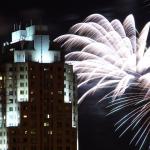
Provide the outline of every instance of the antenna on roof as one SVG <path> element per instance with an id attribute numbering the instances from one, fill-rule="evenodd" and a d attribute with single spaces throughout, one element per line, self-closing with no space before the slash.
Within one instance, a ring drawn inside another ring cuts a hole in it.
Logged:
<path id="1" fill-rule="evenodd" d="M 16 23 L 15 26 L 16 30 L 18 30 L 18 25 Z"/>
<path id="2" fill-rule="evenodd" d="M 30 25 L 32 26 L 32 18 L 30 21 Z"/>
<path id="3" fill-rule="evenodd" d="M 19 25 L 19 30 L 21 30 L 21 21 Z"/>
<path id="4" fill-rule="evenodd" d="M 16 25 L 14 23 L 14 32 L 16 29 Z"/>

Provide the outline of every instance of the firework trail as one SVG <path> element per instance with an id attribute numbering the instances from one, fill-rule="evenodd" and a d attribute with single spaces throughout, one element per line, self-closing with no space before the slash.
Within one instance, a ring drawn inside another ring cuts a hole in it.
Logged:
<path id="1" fill-rule="evenodd" d="M 150 23 L 148 22 L 144 27 L 141 32 L 137 38 L 137 33 L 135 25 L 135 21 L 133 15 L 130 15 L 126 17 L 123 23 L 116 19 L 110 22 L 103 16 L 99 14 L 92 14 L 85 19 L 84 22 L 76 24 L 70 28 L 69 34 L 63 35 L 53 41 L 59 44 L 67 51 L 65 56 L 66 62 L 73 65 L 73 70 L 77 76 L 78 82 L 78 88 L 85 86 L 90 82 L 96 81 L 96 85 L 87 90 L 79 99 L 79 104 L 87 97 L 93 94 L 98 91 L 103 91 L 103 88 L 109 88 L 113 87 L 113 90 L 108 94 L 103 97 L 100 101 L 104 100 L 109 99 L 109 103 L 108 108 L 112 108 L 109 114 L 118 113 L 123 110 L 129 110 L 122 117 L 115 125 L 117 131 L 121 129 L 120 137 L 126 133 L 130 129 L 134 131 L 134 135 L 131 140 L 130 144 L 134 143 L 141 150 L 144 146 L 150 136 L 150 68 L 150 48 L 146 48 L 146 44 L 149 30 Z"/>

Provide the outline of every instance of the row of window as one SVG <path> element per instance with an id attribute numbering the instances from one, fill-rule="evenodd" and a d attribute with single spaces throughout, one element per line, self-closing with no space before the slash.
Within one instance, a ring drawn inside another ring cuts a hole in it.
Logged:
<path id="1" fill-rule="evenodd" d="M 18 68 L 18 70 L 17 69 L 16 67 L 9 67 L 8 69 L 10 72 L 13 71 L 27 71 L 27 67 L 21 66 Z"/>
<path id="2" fill-rule="evenodd" d="M 10 91 L 8 92 L 9 96 L 17 95 L 16 91 Z M 28 94 L 28 91 L 26 90 L 20 90 L 20 95 Z M 33 91 L 29 92 L 32 94 L 33 94 Z"/>
<path id="3" fill-rule="evenodd" d="M 10 79 L 16 79 L 18 77 L 15 75 L 10 74 L 9 76 L 8 74 L 8 79 L 12 80 Z M 19 78 L 22 79 L 27 79 L 27 74 L 20 74 Z"/>
<path id="4" fill-rule="evenodd" d="M 0 135 L 1 136 L 5 136 L 6 134 L 6 132 L 2 132 L 1 130 Z"/>
<path id="5" fill-rule="evenodd" d="M 27 82 L 20 82 L 20 87 L 27 87 L 28 86 Z M 9 84 L 8 86 L 9 88 L 13 88 L 13 86 L 14 84 Z M 16 81 L 15 85 L 17 88 L 17 83 Z"/>
<path id="6" fill-rule="evenodd" d="M 4 139 L 2 140 L 0 140 L 0 144 L 6 144 L 6 140 Z"/>
<path id="7" fill-rule="evenodd" d="M 25 146 L 26 147 L 21 147 L 21 149 L 20 150 L 37 150 L 40 149 L 35 146 L 31 146 L 31 149 L 30 149 Z M 71 150 L 70 146 L 68 146 L 64 149 L 63 147 L 59 146 L 57 146 L 57 150 Z M 50 149 L 49 146 L 44 146 L 44 149 L 47 150 L 51 150 L 54 148 L 51 147 Z M 14 145 L 12 148 L 12 150 L 18 150 L 20 149 L 16 147 Z M 5 149 L 1 149 L 0 147 L 0 150 L 7 150 Z"/>
<path id="8" fill-rule="evenodd" d="M 19 107 L 9 107 L 9 111 L 15 111 L 19 110 Z"/>

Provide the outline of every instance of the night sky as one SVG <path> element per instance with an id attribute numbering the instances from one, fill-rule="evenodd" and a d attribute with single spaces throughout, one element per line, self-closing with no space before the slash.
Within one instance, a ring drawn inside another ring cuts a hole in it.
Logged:
<path id="1" fill-rule="evenodd" d="M 101 13 L 106 17 L 111 20 L 114 18 L 118 18 L 122 21 L 128 14 L 132 13 L 135 15 L 137 27 L 138 29 L 144 25 L 149 19 L 150 9 L 149 10 L 150 4 L 149 0 L 48 0 L 25 0 L 27 1 L 15 0 L 11 1 L 7 0 L 2 0 L 0 7 L 0 40 L 3 41 L 9 38 L 9 34 L 13 29 L 15 24 L 19 24 L 21 23 L 23 27 L 30 24 L 32 19 L 33 24 L 37 24 L 41 23 L 44 24 L 48 24 L 50 29 L 51 35 L 51 39 L 52 39 L 61 34 L 66 33 L 71 26 L 77 22 L 81 22 L 84 18 L 93 13 Z"/>
<path id="2" fill-rule="evenodd" d="M 21 24 L 24 28 L 26 25 L 30 25 L 31 19 L 33 24 L 48 24 L 50 31 L 51 40 L 52 40 L 59 35 L 66 33 L 70 27 L 76 23 L 81 22 L 84 18 L 93 13 L 99 13 L 103 15 L 110 20 L 118 18 L 122 21 L 127 15 L 131 13 L 135 15 L 137 29 L 139 30 L 143 27 L 146 22 L 150 20 L 150 0 L 88 0 L 64 0 L 51 0 L 47 1 L 43 0 L 24 0 L 26 1 L 20 0 L 4 0 L 0 6 L 0 43 L 10 39 L 10 32 L 13 31 L 14 24 Z M 113 123 L 116 118 L 114 117 L 110 118 L 105 116 L 107 112 L 105 109 L 105 103 L 101 104 L 97 104 L 98 98 L 89 97 L 79 108 L 79 130 L 80 146 L 80 150 L 132 150 L 137 150 L 132 144 L 130 147 L 128 145 L 130 134 L 122 138 L 118 138 L 119 133 L 114 133 Z"/>

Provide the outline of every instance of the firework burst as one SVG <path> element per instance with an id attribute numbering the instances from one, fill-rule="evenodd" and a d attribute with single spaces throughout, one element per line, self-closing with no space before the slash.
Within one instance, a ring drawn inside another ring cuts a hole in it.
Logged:
<path id="1" fill-rule="evenodd" d="M 150 66 L 150 48 L 146 48 L 146 44 L 149 30 L 150 23 L 149 22 L 145 25 L 140 34 L 138 34 L 135 27 L 135 23 L 133 15 L 127 16 L 123 23 L 116 19 L 110 22 L 103 16 L 99 14 L 92 14 L 85 19 L 84 22 L 76 24 L 70 28 L 69 34 L 63 35 L 55 39 L 54 41 L 60 44 L 66 51 L 66 55 L 65 56 L 66 62 L 73 65 L 73 70 L 77 76 L 78 82 L 78 88 L 85 86 L 90 82 L 96 81 L 96 85 L 87 90 L 79 99 L 79 104 L 87 97 L 96 92 L 100 90 L 103 92 L 103 88 L 113 88 L 113 90 L 102 98 L 100 101 L 112 98 L 108 106 L 111 110 L 109 114 L 118 113 L 123 110 L 128 110 L 122 117 L 115 125 L 117 131 L 122 129 L 120 136 L 124 135 L 128 129 L 135 131 L 130 143 L 135 143 L 135 145 L 138 145 L 139 149 L 142 149 L 150 135 L 150 72 L 149 74 Z"/>

